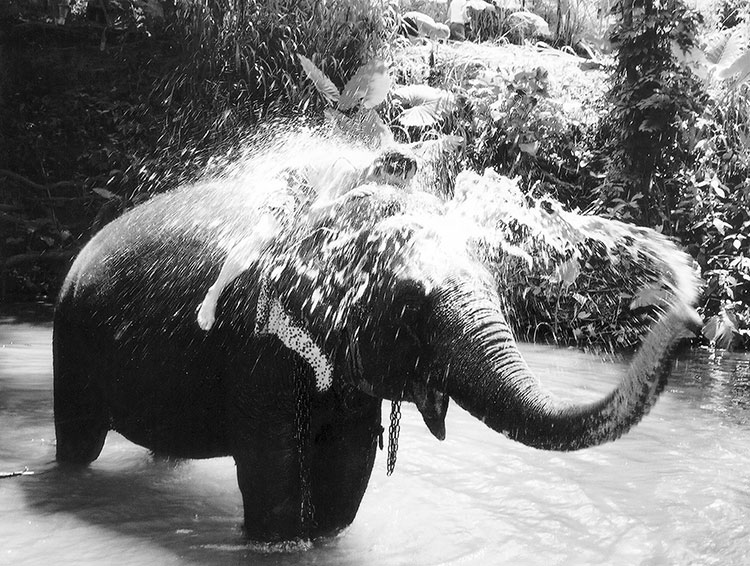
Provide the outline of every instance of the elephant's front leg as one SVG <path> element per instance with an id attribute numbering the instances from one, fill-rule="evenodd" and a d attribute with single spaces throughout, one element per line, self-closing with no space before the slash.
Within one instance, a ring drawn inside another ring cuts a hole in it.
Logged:
<path id="1" fill-rule="evenodd" d="M 292 540 L 306 537 L 301 510 L 302 499 L 298 450 L 293 427 L 269 422 L 266 431 L 260 431 L 248 438 L 246 447 L 235 454 L 238 482 L 242 496 L 244 509 L 244 527 L 246 535 L 252 540 L 265 541 L 275 541 Z"/>
<path id="2" fill-rule="evenodd" d="M 243 447 L 235 451 L 238 481 L 243 498 L 246 535 L 253 540 L 277 541 L 333 535 L 350 525 L 354 519 L 369 481 L 375 458 L 380 430 L 380 401 L 369 397 L 365 405 L 350 413 L 339 405 L 335 413 L 314 403 L 310 427 L 300 426 L 298 413 L 290 419 L 268 418 L 264 427 L 256 427 L 244 437 Z M 285 399 L 283 403 L 288 409 L 294 406 L 292 400 Z M 306 436 L 300 439 L 300 427 Z M 333 397 L 336 392 L 324 394 Z"/>
<path id="3" fill-rule="evenodd" d="M 297 408 L 294 373 L 300 363 L 276 338 L 268 338 L 254 356 L 238 360 L 234 368 L 228 403 L 229 426 L 233 456 L 236 462 L 238 482 L 244 505 L 245 532 L 250 539 L 264 542 L 290 540 L 306 536 L 301 510 L 302 493 L 301 484 L 300 449 L 297 418 Z"/>
<path id="4" fill-rule="evenodd" d="M 313 372 L 307 362 L 286 348 L 275 338 L 269 338 L 266 347 L 253 359 L 241 365 L 254 369 L 251 374 L 237 381 L 230 399 L 230 418 L 238 480 L 243 499 L 246 534 L 253 540 L 276 541 L 332 535 L 346 527 L 353 521 L 368 483 L 375 457 L 380 426 L 380 401 L 336 382 L 325 392 L 316 390 Z"/>
<path id="5" fill-rule="evenodd" d="M 379 437 L 382 431 L 380 414 L 382 401 L 351 389 L 344 390 L 335 386 L 321 401 L 321 407 L 313 413 L 310 443 L 309 467 L 312 510 L 313 514 L 314 534 L 331 535 L 349 526 L 355 517 L 368 484 L 376 455 Z"/>

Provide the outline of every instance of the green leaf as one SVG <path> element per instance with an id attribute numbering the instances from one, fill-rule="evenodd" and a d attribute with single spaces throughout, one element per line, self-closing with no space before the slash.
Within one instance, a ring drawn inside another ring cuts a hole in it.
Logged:
<path id="1" fill-rule="evenodd" d="M 401 86 L 393 90 L 393 95 L 394 99 L 400 101 L 403 107 L 411 107 L 426 104 L 434 104 L 436 109 L 446 112 L 450 112 L 456 109 L 456 103 L 455 96 L 449 91 L 422 84 L 417 84 L 413 85 Z"/>
<path id="2" fill-rule="evenodd" d="M 708 61 L 716 66 L 716 72 L 719 73 L 730 66 L 747 50 L 748 40 L 750 36 L 747 25 L 741 25 L 730 29 L 721 31 L 708 38 L 705 50 Z"/>
<path id="3" fill-rule="evenodd" d="M 521 151 L 528 154 L 532 156 L 536 156 L 539 147 L 539 143 L 535 139 L 535 141 L 528 143 L 519 143 L 518 146 Z"/>
<path id="4" fill-rule="evenodd" d="M 573 297 L 580 305 L 584 305 L 587 303 L 588 299 L 583 295 L 579 293 L 573 293 Z"/>
<path id="5" fill-rule="evenodd" d="M 670 46 L 671 52 L 673 56 L 679 64 L 687 67 L 701 79 L 706 79 L 706 68 L 708 65 L 708 60 L 705 52 L 700 49 L 696 46 L 691 46 L 685 49 L 679 45 L 677 41 L 672 40 Z"/>
<path id="6" fill-rule="evenodd" d="M 731 224 L 728 223 L 718 218 L 714 218 L 712 221 L 712 224 L 721 235 L 725 235 L 727 230 L 732 228 Z"/>
<path id="7" fill-rule="evenodd" d="M 390 145 L 394 142 L 393 135 L 389 127 L 380 118 L 375 111 L 371 109 L 363 110 L 355 113 L 351 116 L 347 116 L 338 110 L 332 109 L 325 109 L 324 114 L 326 120 L 342 132 L 349 136 L 353 136 L 363 141 L 368 144 L 374 144 L 375 146 Z"/>
<path id="8" fill-rule="evenodd" d="M 717 72 L 717 76 L 720 78 L 729 78 L 739 74 L 735 82 L 735 86 L 738 86 L 746 80 L 750 74 L 750 51 L 747 51 L 739 57 L 729 66 Z"/>
<path id="9" fill-rule="evenodd" d="M 404 127 L 428 127 L 434 125 L 439 119 L 437 108 L 435 103 L 426 103 L 407 109 L 399 115 L 398 120 Z"/>
<path id="10" fill-rule="evenodd" d="M 725 198 L 726 194 L 725 187 L 716 176 L 713 176 L 710 181 L 710 186 L 713 191 L 717 196 L 721 198 Z"/>
<path id="11" fill-rule="evenodd" d="M 711 317 L 706 323 L 702 330 L 702 334 L 710 341 L 714 343 L 717 347 L 726 349 L 730 346 L 735 333 L 737 330 L 736 319 L 725 310 L 723 308 L 720 313 Z"/>
<path id="12" fill-rule="evenodd" d="M 456 109 L 456 99 L 453 94 L 445 90 L 419 84 L 415 85 L 402 86 L 394 90 L 393 98 L 401 103 L 406 109 L 398 118 L 399 122 L 405 126 L 428 127 L 433 125 Z"/>
<path id="13" fill-rule="evenodd" d="M 304 71 L 307 76 L 313 83 L 316 89 L 328 102 L 333 104 L 339 101 L 340 95 L 339 91 L 333 82 L 310 60 L 301 54 L 296 54 Z"/>
<path id="14" fill-rule="evenodd" d="M 371 109 L 366 109 L 362 117 L 361 124 L 363 134 L 366 138 L 374 141 L 379 140 L 379 145 L 390 145 L 394 142 L 393 135 L 389 127 L 385 124 L 377 113 Z"/>
<path id="15" fill-rule="evenodd" d="M 385 100 L 391 86 L 390 78 L 384 62 L 379 59 L 374 59 L 360 68 L 344 87 L 338 105 L 340 110 L 345 111 L 355 107 L 360 103 L 366 108 L 373 108 Z"/>
<path id="16" fill-rule="evenodd" d="M 636 293 L 635 297 L 631 303 L 629 308 L 634 309 L 652 306 L 658 306 L 663 305 L 669 300 L 669 293 L 664 289 L 659 286 L 649 286 L 641 289 Z"/>
<path id="17" fill-rule="evenodd" d="M 572 258 L 557 267 L 554 273 L 550 278 L 551 283 L 560 283 L 563 288 L 567 288 L 574 284 L 581 272 L 579 260 Z"/>

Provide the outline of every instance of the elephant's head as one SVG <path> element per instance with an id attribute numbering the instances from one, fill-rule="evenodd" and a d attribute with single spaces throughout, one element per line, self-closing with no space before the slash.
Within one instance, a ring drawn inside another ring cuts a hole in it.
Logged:
<path id="1" fill-rule="evenodd" d="M 409 199 L 391 194 L 375 198 L 381 204 L 387 200 L 389 214 L 376 215 L 352 228 L 351 223 L 332 224 L 297 242 L 282 264 L 271 271 L 271 286 L 287 314 L 300 325 L 328 364 L 333 380 L 341 379 L 376 397 L 415 402 L 432 434 L 441 439 L 445 437 L 445 418 L 449 397 L 491 428 L 525 444 L 544 449 L 571 450 L 595 445 L 618 438 L 646 414 L 663 388 L 672 366 L 674 348 L 694 318 L 694 310 L 677 299 L 654 325 L 618 387 L 602 400 L 579 406 L 559 400 L 545 390 L 523 361 L 501 309 L 501 300 L 489 272 L 470 257 L 461 243 L 435 226 L 441 215 L 409 216 Z"/>

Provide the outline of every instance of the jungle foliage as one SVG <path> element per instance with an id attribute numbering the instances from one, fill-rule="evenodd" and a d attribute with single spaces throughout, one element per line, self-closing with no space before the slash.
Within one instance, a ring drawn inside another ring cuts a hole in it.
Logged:
<path id="1" fill-rule="evenodd" d="M 750 347 L 750 107 L 748 103 L 748 17 L 740 2 L 721 2 L 709 26 L 679 0 L 642 0 L 614 5 L 613 53 L 590 61 L 549 47 L 473 44 L 414 47 L 395 37 L 397 13 L 383 1 L 107 0 L 108 12 L 97 11 L 98 1 L 74 0 L 64 26 L 53 24 L 39 0 L 13 0 L 1 15 L 0 69 L 5 85 L 0 93 L 0 214 L 3 296 L 52 298 L 71 257 L 99 227 L 145 197 L 212 172 L 214 155 L 228 156 L 240 150 L 242 137 L 271 115 L 298 115 L 322 122 L 324 108 L 339 110 L 344 125 L 353 111 L 336 106 L 353 76 L 377 55 L 390 66 L 391 88 L 372 114 L 402 143 L 449 139 L 435 172 L 449 192 L 456 172 L 464 167 L 480 171 L 488 167 L 517 179 L 530 201 L 551 197 L 569 208 L 650 226 L 677 238 L 693 255 L 707 283 L 700 305 L 706 339 L 722 347 Z M 638 293 L 636 283 L 650 279 L 649 267 L 593 246 L 573 263 L 566 258 L 530 270 L 521 262 L 509 262 L 508 294 L 515 307 L 517 330 L 529 337 L 547 337 L 562 343 L 632 345 L 657 300 Z M 578 45 L 585 14 L 579 3 L 549 3 L 553 45 Z M 473 37 L 523 41 L 509 32 L 508 11 L 476 14 Z M 315 68 L 328 83 L 306 80 Z"/>
<path id="2" fill-rule="evenodd" d="M 703 332 L 706 340 L 723 347 L 747 348 L 750 344 L 749 253 L 748 131 L 747 80 L 750 75 L 750 33 L 745 9 L 719 21 L 735 27 L 717 30 L 703 24 L 703 16 L 677 0 L 647 1 L 616 5 L 616 24 L 612 29 L 613 59 L 605 96 L 590 98 L 574 94 L 580 84 L 575 66 L 565 66 L 561 60 L 544 64 L 545 48 L 536 50 L 536 61 L 512 65 L 474 64 L 446 55 L 422 75 L 425 82 L 467 97 L 470 104 L 455 104 L 452 115 L 444 110 L 440 132 L 460 134 L 466 141 L 464 162 L 478 170 L 489 166 L 506 175 L 520 175 L 531 199 L 550 194 L 567 206 L 655 228 L 682 243 L 693 256 L 707 283 L 698 309 L 707 321 Z M 628 344 L 633 340 L 621 315 L 635 299 L 628 283 L 649 277 L 626 266 L 626 280 L 618 280 L 610 260 L 595 252 L 580 267 L 593 270 L 588 281 L 582 276 L 564 295 L 551 283 L 553 274 L 518 268 L 519 331 L 551 327 L 559 340 L 559 319 L 565 320 L 562 342 L 583 342 L 613 335 L 615 343 Z M 598 114 L 592 121 L 582 112 L 571 111 L 572 102 L 581 100 Z M 403 58 L 395 66 L 407 81 L 413 80 L 414 70 L 403 69 Z M 598 78 L 590 70 L 586 75 L 589 91 Z M 639 309 L 644 306 L 643 297 L 635 297 Z"/>

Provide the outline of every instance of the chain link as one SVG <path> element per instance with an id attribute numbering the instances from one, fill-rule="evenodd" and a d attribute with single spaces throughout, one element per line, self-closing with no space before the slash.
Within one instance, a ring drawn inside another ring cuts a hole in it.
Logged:
<path id="1" fill-rule="evenodd" d="M 393 400 L 391 406 L 390 422 L 388 436 L 387 469 L 387 476 L 391 476 L 394 471 L 397 457 L 399 434 L 400 433 L 401 401 L 397 401 Z"/>

